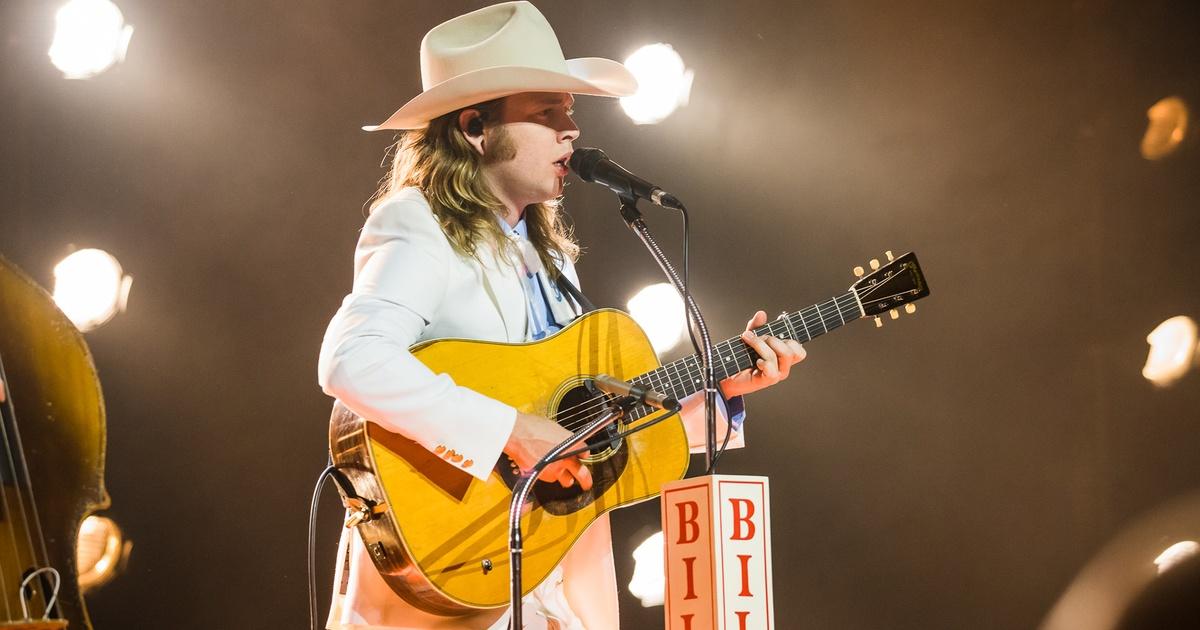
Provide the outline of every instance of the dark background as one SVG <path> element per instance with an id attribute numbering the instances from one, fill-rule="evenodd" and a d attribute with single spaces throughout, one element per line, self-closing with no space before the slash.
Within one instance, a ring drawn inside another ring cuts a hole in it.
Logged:
<path id="1" fill-rule="evenodd" d="M 1148 106 L 1171 94 L 1200 105 L 1200 22 L 1194 2 L 1102 2 L 550 2 L 540 3 L 569 55 L 623 58 L 646 42 L 669 41 L 697 73 L 690 105 L 658 126 L 636 127 L 612 100 L 579 99 L 581 138 L 686 199 L 693 214 L 694 292 L 721 339 L 736 333 L 755 309 L 792 310 L 845 290 L 851 268 L 887 250 L 918 251 L 933 292 L 916 313 L 877 330 L 867 322 L 809 344 L 809 358 L 787 383 L 751 398 L 747 449 L 727 454 L 721 472 L 771 476 L 777 621 L 783 628 L 1024 628 L 1039 622 L 1087 559 L 1136 515 L 1198 485 L 1197 374 L 1164 391 L 1141 378 L 1148 331 L 1173 314 L 1200 315 L 1192 268 L 1197 242 L 1198 152 L 1193 131 L 1178 155 L 1153 163 L 1138 155 Z M 107 398 L 109 511 L 135 543 L 127 573 L 88 598 L 96 628 L 301 628 L 306 624 L 305 535 L 310 491 L 325 458 L 328 401 L 314 381 L 323 328 L 350 286 L 352 250 L 389 136 L 361 133 L 419 91 L 418 42 L 427 28 L 485 2 L 354 1 L 162 2 L 118 0 L 135 31 L 126 62 L 90 81 L 64 81 L 46 57 L 56 3 L 10 0 L 1 3 L 0 252 L 47 285 L 53 264 L 74 246 L 108 249 L 135 278 L 127 313 L 88 335 Z M 621 305 L 658 272 L 619 220 L 610 193 L 575 181 L 566 201 L 586 251 L 580 267 L 583 286 L 598 304 Z M 656 501 L 614 516 L 622 591 L 632 570 L 629 552 L 657 525 Z M 332 491 L 323 502 L 319 556 L 322 606 L 326 606 L 340 516 Z M 622 613 L 627 628 L 661 627 L 661 607 L 645 610 L 626 594 Z M 675 219 L 654 215 L 651 222 L 665 243 L 678 248 Z"/>

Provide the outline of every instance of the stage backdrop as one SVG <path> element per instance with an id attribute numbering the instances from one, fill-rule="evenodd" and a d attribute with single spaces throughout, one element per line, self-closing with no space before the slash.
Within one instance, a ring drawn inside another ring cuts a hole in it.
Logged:
<path id="1" fill-rule="evenodd" d="M 612 101 L 579 99 L 582 140 L 683 197 L 691 210 L 693 291 L 720 338 L 735 334 L 755 310 L 795 309 L 845 290 L 852 267 L 890 251 L 918 251 L 933 292 L 916 313 L 877 330 L 867 322 L 815 341 L 788 383 L 748 400 L 747 449 L 726 455 L 721 472 L 771 477 L 777 620 L 793 628 L 1027 628 L 1038 622 L 1088 558 L 1134 516 L 1198 485 L 1200 375 L 1193 373 L 1172 389 L 1157 390 L 1140 376 L 1148 331 L 1172 315 L 1200 316 L 1196 272 L 1200 153 L 1192 135 L 1171 159 L 1149 162 L 1138 153 L 1149 106 L 1173 94 L 1200 108 L 1200 43 L 1196 10 L 1171 2 L 715 2 L 541 2 L 568 55 L 623 58 L 644 43 L 669 42 L 696 73 L 690 104 L 660 125 L 635 127 Z M 108 400 L 110 512 L 135 543 L 127 573 L 89 598 L 97 628 L 300 628 L 306 623 L 305 534 L 311 484 L 325 462 L 328 400 L 316 387 L 316 357 L 324 326 L 350 287 L 354 243 L 391 137 L 361 133 L 419 90 L 418 43 L 426 28 L 483 2 L 386 1 L 118 2 L 135 30 L 125 63 L 90 81 L 65 81 L 47 61 L 54 3 L 12 0 L 0 4 L 0 191 L 0 252 L 48 284 L 53 264 L 73 247 L 101 247 L 116 255 L 134 279 L 127 312 L 88 336 Z M 618 306 L 659 274 L 618 218 L 611 193 L 572 180 L 565 201 L 586 251 L 579 266 L 584 290 L 599 304 Z M 630 552 L 657 525 L 658 505 L 652 502 L 615 515 L 616 557 L 623 584 L 632 572 Z M 327 606 L 339 517 L 332 491 L 322 504 L 318 548 L 322 607 Z M 657 628 L 663 613 L 623 594 L 622 616 L 628 628 Z M 679 254 L 677 218 L 646 211 L 668 250 Z"/>

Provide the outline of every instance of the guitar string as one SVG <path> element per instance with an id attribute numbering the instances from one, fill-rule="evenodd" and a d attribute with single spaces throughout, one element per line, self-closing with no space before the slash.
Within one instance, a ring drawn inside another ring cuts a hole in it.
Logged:
<path id="1" fill-rule="evenodd" d="M 16 499 L 24 529 L 25 539 L 32 569 L 43 565 L 38 556 L 38 548 L 32 539 L 35 531 L 39 536 L 44 564 L 48 566 L 49 558 L 45 548 L 44 536 L 37 518 L 36 509 L 28 465 L 21 448 L 16 420 L 15 410 L 11 396 L 6 394 L 4 404 L 9 422 L 3 423 L 2 434 L 5 452 L 8 456 L 8 468 L 13 480 L 16 493 Z M 43 606 L 47 602 L 43 586 L 40 581 L 34 592 L 41 591 Z M 16 531 L 10 532 L 15 551 L 20 546 L 16 539 Z M 30 504 L 28 512 L 25 505 L 24 489 L 28 492 Z M 23 586 L 17 596 L 24 602 Z M 13 514 L 5 497 L 5 509 Z M 0 374 L 3 374 L 3 363 L 0 359 Z M 10 423 L 12 428 L 12 437 L 8 436 Z M 18 550 L 16 558 L 20 564 L 20 554 Z M 24 479 L 18 474 L 18 470 L 24 473 Z M 33 513 L 32 526 L 29 515 Z M 48 607 L 43 611 L 49 613 Z M 20 468 L 16 467 L 19 460 Z"/>
<path id="2" fill-rule="evenodd" d="M 16 475 L 12 468 L 13 458 L 7 435 L 7 419 L 11 406 L 11 396 L 7 389 L 7 380 L 3 375 L 2 361 L 0 361 L 0 386 L 6 389 L 3 403 L 4 408 L 0 416 L 0 436 L 3 442 L 4 450 L 14 487 L 19 491 Z M 6 517 L 10 520 L 9 527 L 9 537 L 18 566 L 17 571 L 21 562 L 21 556 L 15 531 L 17 514 L 9 504 L 7 491 L 0 487 L 0 497 Z M 0 586 L 4 591 L 3 598 L 6 616 L 7 621 L 16 621 L 9 606 L 7 581 L 3 577 L 4 570 L 0 570 Z M 17 594 L 21 598 L 19 590 Z"/>
<path id="3" fill-rule="evenodd" d="M 6 620 L 10 622 L 15 621 L 12 616 L 12 612 L 9 606 L 7 581 L 5 580 L 3 567 L 0 567 L 0 589 L 3 593 L 0 597 L 3 600 Z M 0 488 L 0 496 L 5 514 L 11 518 L 13 514 L 7 500 L 7 492 L 2 488 Z M 9 532 L 12 538 L 14 551 L 19 559 L 19 554 L 16 549 L 15 532 Z M 5 453 L 8 453 L 7 442 L 5 439 Z M 0 381 L 0 387 L 5 387 L 4 381 Z M 5 393 L 5 402 L 9 398 Z M 0 415 L 0 424 L 4 418 Z M 15 528 L 15 524 L 9 526 Z M 7 405 L 7 401 L 3 404 Z"/>
<path id="4" fill-rule="evenodd" d="M 798 317 L 808 336 L 807 342 L 815 337 L 810 331 L 808 324 L 813 313 L 825 334 L 830 330 L 825 320 L 825 308 L 836 314 L 841 321 L 834 328 L 848 323 L 840 300 L 855 300 L 851 321 L 865 315 L 857 308 L 858 304 L 872 304 L 892 298 L 895 294 L 880 298 L 864 301 L 852 291 L 824 302 L 783 316 L 754 330 L 759 336 L 764 329 L 775 337 L 796 339 L 794 328 L 789 328 L 790 320 Z M 702 374 L 703 366 L 698 364 L 698 357 L 694 356 L 669 363 L 634 379 L 643 379 L 653 388 L 670 390 L 673 395 L 676 387 L 684 385 L 680 376 L 680 367 L 686 368 L 693 385 L 699 383 L 697 376 Z M 593 414 L 607 405 L 607 398 L 585 402 L 559 412 L 561 426 L 571 431 L 583 427 Z M 744 343 L 741 347 L 731 346 L 728 353 L 722 353 L 726 361 L 732 358 L 742 361 L 752 358 L 749 349 Z M 790 337 L 777 333 L 771 327 L 782 320 L 786 330 L 792 333 Z M 872 293 L 883 287 L 886 282 L 866 287 L 863 293 Z M 719 347 L 729 346 L 741 338 L 735 338 L 717 345 Z M 725 379 L 731 375 L 725 369 Z M 675 376 L 670 375 L 674 365 Z"/>
<path id="5" fill-rule="evenodd" d="M 20 438 L 19 427 L 16 420 L 15 409 L 10 407 L 10 417 L 12 421 L 12 432 L 16 453 L 20 462 L 20 468 L 24 474 L 23 483 L 29 498 L 29 506 L 28 515 L 24 513 L 25 507 L 23 495 L 18 491 L 19 503 L 22 509 L 23 517 L 26 521 L 26 535 L 29 546 L 34 568 L 47 568 L 52 571 L 57 572 L 50 564 L 50 559 L 46 544 L 46 537 L 41 525 L 29 467 Z M 57 586 L 54 594 L 47 600 L 44 582 L 39 581 L 43 603 L 44 618 L 48 618 L 57 596 Z M 32 535 L 36 533 L 36 547 Z M 27 523 L 32 519 L 32 527 Z M 40 548 L 41 558 L 37 557 Z M 0 372 L 4 368 L 0 363 Z"/>
<path id="6" fill-rule="evenodd" d="M 607 405 L 607 399 L 596 401 L 589 401 L 561 411 L 559 415 L 569 413 L 558 422 L 571 431 L 586 425 L 587 418 Z M 789 338 L 774 331 L 772 326 L 777 325 L 789 318 L 799 315 L 803 317 L 804 311 L 815 310 L 820 319 L 822 307 L 835 309 L 844 326 L 846 321 L 842 306 L 837 300 L 851 298 L 853 294 L 844 294 L 818 305 L 811 306 L 754 329 L 759 336 L 765 330 L 776 337 Z M 655 373 L 664 370 L 668 380 L 664 383 L 674 390 L 675 386 L 670 380 L 669 367 L 678 363 L 687 367 L 689 378 L 695 383 L 702 372 L 702 366 L 698 366 L 695 355 L 673 362 L 638 377 L 635 380 L 645 377 L 651 387 L 663 387 L 653 382 Z M 740 348 L 731 344 L 742 339 L 738 337 L 722 342 L 719 346 L 731 345 L 732 355 L 740 360 L 750 359 L 749 347 L 743 343 Z M 572 424 L 582 416 L 584 422 L 580 424 Z M 855 308 L 853 320 L 861 316 Z M 784 331 L 788 330 L 785 323 Z M 726 377 L 731 376 L 726 371 Z"/>
<path id="7" fill-rule="evenodd" d="M 778 334 L 770 328 L 774 323 L 769 323 L 755 329 L 755 333 L 761 335 L 760 331 L 766 328 L 772 335 L 782 338 L 796 339 L 795 331 L 786 326 L 789 320 L 798 317 L 808 337 L 805 341 L 815 338 L 808 326 L 810 316 L 805 313 L 811 311 L 815 313 L 824 333 L 829 332 L 823 309 L 829 308 L 836 313 L 841 321 L 835 328 L 847 323 L 840 300 L 855 300 L 851 321 L 866 315 L 857 308 L 859 304 L 872 304 L 896 297 L 894 293 L 882 298 L 871 300 L 862 300 L 863 295 L 873 293 L 887 285 L 886 281 L 864 287 L 861 294 L 856 294 L 856 289 L 821 303 L 787 314 L 775 321 L 785 321 L 785 330 L 791 330 L 791 337 Z M 703 366 L 696 367 L 697 372 L 693 372 L 693 366 L 699 360 L 695 354 L 690 357 L 669 363 L 636 378 L 645 378 L 650 386 L 660 388 L 666 384 L 672 391 L 677 387 L 670 374 L 671 366 L 682 365 L 688 368 L 688 376 L 694 384 L 698 382 L 695 377 L 703 372 Z M 596 401 L 589 401 L 560 411 L 558 415 L 566 414 L 559 422 L 564 428 L 577 429 L 585 425 L 588 418 L 598 410 L 607 405 L 606 398 Z M 751 358 L 747 345 L 742 348 L 732 347 L 732 355 L 725 354 L 726 361 L 731 357 L 741 360 Z M 717 345 L 718 347 L 728 345 L 739 338 L 735 338 Z M 571 424 L 582 418 L 583 424 Z M 657 376 L 659 383 L 652 382 Z M 680 376 L 677 366 L 676 377 Z M 726 371 L 726 379 L 730 375 Z"/>
<path id="8" fill-rule="evenodd" d="M 5 455 L 7 456 L 7 468 L 12 480 L 16 496 L 15 502 L 19 509 L 19 517 L 24 526 L 28 552 L 33 565 L 37 565 L 38 561 L 30 530 L 28 515 L 25 509 L 20 477 L 17 473 L 16 465 L 17 459 L 9 435 L 10 420 L 15 432 L 15 411 L 10 391 L 7 391 L 7 381 L 5 377 L 3 385 L 6 389 L 3 405 L 4 411 L 0 424 L 0 439 L 3 443 Z M 21 546 L 17 539 L 16 522 L 18 515 L 9 503 L 7 492 L 1 491 L 4 509 L 10 520 L 9 537 L 19 569 L 22 562 Z M 5 609 L 9 620 L 15 620 L 8 604 L 7 580 L 2 584 L 5 591 Z M 0 360 L 0 375 L 4 374 L 2 358 Z M 17 592 L 18 597 L 23 598 L 23 593 Z"/>
<path id="9" fill-rule="evenodd" d="M 795 339 L 781 333 L 788 331 L 787 319 L 799 316 L 803 319 L 812 317 L 804 315 L 806 311 L 815 311 L 819 320 L 823 322 L 822 309 L 828 309 L 837 314 L 842 326 L 847 322 L 840 300 L 853 298 L 853 294 L 848 293 L 835 297 L 828 301 L 799 310 L 754 329 L 755 333 L 760 336 L 765 331 L 773 336 L 786 339 Z M 702 375 L 703 367 L 698 365 L 696 354 L 670 363 L 635 378 L 634 382 L 644 378 L 651 387 L 658 389 L 665 385 L 673 391 L 677 385 L 671 380 L 670 369 L 672 365 L 681 365 L 687 368 L 689 380 L 695 383 L 698 376 Z M 589 418 L 608 404 L 607 399 L 594 399 L 560 411 L 558 423 L 569 430 L 575 430 L 586 425 Z M 739 336 L 721 343 L 717 347 L 730 346 L 727 357 L 734 357 L 740 361 L 750 359 L 751 355 L 749 347 L 743 342 L 740 348 L 733 343 L 741 340 Z M 852 320 L 862 316 L 855 307 Z M 783 325 L 783 330 L 778 332 L 773 329 L 774 325 Z M 660 382 L 654 383 L 656 375 Z M 665 381 L 663 375 L 657 375 L 661 371 L 665 376 Z M 676 367 L 677 377 L 680 369 Z M 732 375 L 726 372 L 726 378 Z M 822 325 L 827 333 L 828 328 Z M 679 384 L 683 383 L 681 378 Z"/>
<path id="10" fill-rule="evenodd" d="M 13 436 L 20 461 L 21 468 L 25 474 L 24 483 L 29 496 L 29 512 L 34 526 L 27 530 L 27 537 L 31 536 L 31 532 L 37 535 L 37 546 L 35 547 L 32 537 L 29 541 L 31 554 L 34 560 L 34 568 L 41 569 L 47 569 L 57 575 L 57 570 L 51 566 L 49 554 L 46 545 L 46 537 L 41 525 L 28 464 L 20 438 L 15 412 L 11 415 L 13 422 Z M 53 593 L 47 600 L 45 583 L 39 581 L 43 603 L 43 618 L 48 619 L 56 599 L 58 589 L 56 585 Z M 39 547 L 41 552 L 41 560 L 39 561 L 37 554 Z"/>
<path id="11" fill-rule="evenodd" d="M 823 315 L 831 321 L 835 312 L 840 322 L 835 328 L 846 323 L 846 307 L 840 300 L 846 300 L 848 305 L 853 298 L 853 294 L 845 294 L 819 305 L 783 316 L 755 330 L 761 336 L 764 330 L 768 333 L 782 339 L 795 339 L 795 329 L 791 321 L 799 316 L 811 318 L 815 314 L 819 320 Z M 670 392 L 677 397 L 683 396 L 674 390 L 683 387 L 682 379 L 676 382 L 680 373 L 679 366 L 686 366 L 691 384 L 699 384 L 702 366 L 697 363 L 697 358 L 693 356 L 666 365 L 639 378 L 652 386 Z M 718 345 L 720 357 L 727 361 L 736 358 L 740 361 L 748 361 L 752 356 L 746 344 L 735 345 L 741 338 L 735 338 Z M 861 317 L 861 313 L 855 307 L 851 312 L 851 320 Z M 726 378 L 734 373 L 727 369 L 725 364 L 720 364 Z M 564 419 L 572 420 L 579 414 L 572 414 Z M 676 377 L 672 378 L 671 369 L 675 369 Z M 813 337 L 799 339 L 804 343 Z M 593 410 L 579 410 L 586 412 Z"/>
<path id="12" fill-rule="evenodd" d="M 688 380 L 692 380 L 701 373 L 697 369 L 693 369 L 695 356 L 693 356 L 661 366 L 634 379 L 635 383 L 649 386 L 654 389 L 667 389 L 662 386 L 667 384 L 673 391 L 674 387 L 670 373 L 671 366 L 676 366 L 676 376 L 681 386 L 683 381 L 680 375 L 680 366 L 686 367 L 688 372 Z M 587 418 L 607 405 L 607 399 L 588 401 L 559 412 L 560 417 L 564 413 L 568 414 L 560 419 L 559 423 L 570 430 L 578 429 L 587 424 Z M 735 338 L 717 345 L 726 345 L 741 338 Z M 571 424 L 582 416 L 584 422 L 577 424 Z M 764 326 L 754 330 L 758 332 L 768 327 Z"/>
<path id="13" fill-rule="evenodd" d="M 885 280 L 874 284 L 865 285 L 862 289 L 858 291 L 860 299 L 870 295 L 889 284 L 889 280 Z M 877 302 L 900 296 L 911 291 L 916 292 L 910 289 L 905 291 L 893 292 L 882 298 L 878 298 L 874 300 L 864 301 L 864 303 L 869 303 Z"/>

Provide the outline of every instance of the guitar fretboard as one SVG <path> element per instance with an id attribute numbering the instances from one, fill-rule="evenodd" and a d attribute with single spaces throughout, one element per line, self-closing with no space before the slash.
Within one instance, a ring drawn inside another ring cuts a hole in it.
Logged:
<path id="1" fill-rule="evenodd" d="M 785 315 L 753 330 L 759 336 L 769 335 L 782 339 L 793 339 L 803 343 L 862 317 L 863 312 L 853 291 Z M 704 383 L 702 363 L 699 355 L 693 355 L 667 364 L 634 378 L 632 382 L 669 395 L 677 399 L 681 399 L 703 389 Z M 718 382 L 753 366 L 760 356 L 738 336 L 713 345 L 714 368 Z M 630 414 L 632 420 L 640 418 L 654 411 L 647 407 L 637 407 Z"/>

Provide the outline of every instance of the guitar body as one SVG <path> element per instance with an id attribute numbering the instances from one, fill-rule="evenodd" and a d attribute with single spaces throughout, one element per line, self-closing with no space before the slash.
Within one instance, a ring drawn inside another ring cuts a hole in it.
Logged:
<path id="1" fill-rule="evenodd" d="M 487 482 L 482 482 L 416 443 L 356 416 L 338 403 L 331 418 L 330 441 L 334 463 L 347 475 L 360 495 L 387 507 L 380 515 L 357 526 L 379 572 L 394 591 L 411 604 L 434 614 L 457 615 L 508 605 L 510 592 L 507 518 L 516 470 L 504 456 Z M 413 347 L 412 353 L 434 372 L 449 374 L 456 383 L 513 406 L 523 412 L 544 415 L 571 429 L 582 424 L 578 409 L 600 410 L 602 398 L 586 389 L 585 380 L 602 373 L 626 380 L 659 367 L 658 359 L 643 331 L 624 313 L 607 309 L 590 312 L 554 335 L 538 342 L 515 344 L 460 340 L 438 340 Z M 624 438 L 610 447 L 594 449 L 587 463 L 595 483 L 589 492 L 538 482 L 524 517 L 523 592 L 528 593 L 551 573 L 590 524 L 607 511 L 657 496 L 662 483 L 682 478 L 688 467 L 688 443 L 681 421 L 672 418 Z M 662 411 L 616 427 L 623 432 L 656 420 Z M 611 435 L 603 432 L 589 441 L 595 443 Z"/>

